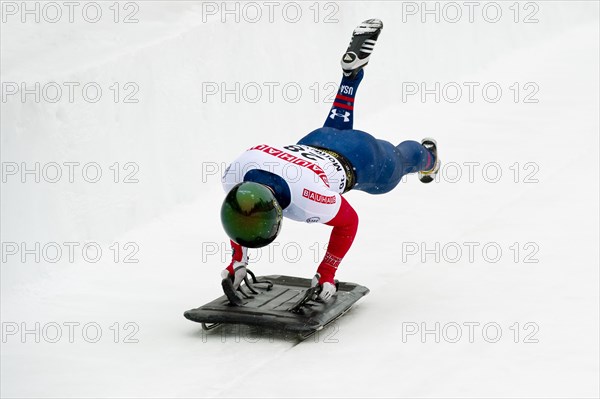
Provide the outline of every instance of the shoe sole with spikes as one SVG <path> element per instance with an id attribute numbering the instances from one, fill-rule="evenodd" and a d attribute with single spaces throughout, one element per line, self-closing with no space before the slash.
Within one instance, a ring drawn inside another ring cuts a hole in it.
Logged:
<path id="1" fill-rule="evenodd" d="M 437 151 L 437 143 L 434 139 L 430 138 L 424 138 L 421 142 L 422 145 L 434 155 L 435 161 L 433 168 L 428 171 L 418 171 L 419 180 L 424 183 L 428 183 L 432 182 L 435 178 L 440 168 L 441 163 L 438 156 Z"/>
<path id="2" fill-rule="evenodd" d="M 344 76 L 354 78 L 364 66 L 368 64 L 372 52 L 383 27 L 382 21 L 378 19 L 368 19 L 355 28 L 346 53 L 342 57 L 341 64 Z"/>

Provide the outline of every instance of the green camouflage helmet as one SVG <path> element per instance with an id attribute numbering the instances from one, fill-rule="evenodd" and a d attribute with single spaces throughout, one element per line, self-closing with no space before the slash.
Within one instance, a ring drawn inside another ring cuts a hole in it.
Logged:
<path id="1" fill-rule="evenodd" d="M 233 187 L 226 196 L 221 208 L 221 221 L 227 235 L 236 243 L 249 248 L 259 248 L 267 245 L 274 241 L 280 231 L 282 218 L 282 209 L 269 188 L 261 184 L 252 182 L 242 182 Z"/>

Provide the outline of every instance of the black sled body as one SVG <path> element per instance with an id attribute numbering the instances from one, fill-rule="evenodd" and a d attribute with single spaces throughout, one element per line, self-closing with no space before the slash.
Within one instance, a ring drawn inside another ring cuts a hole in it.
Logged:
<path id="1" fill-rule="evenodd" d="M 354 283 L 340 282 L 338 286 L 338 290 L 333 299 L 326 303 L 312 299 L 310 290 L 311 280 L 297 277 L 276 275 L 258 277 L 249 289 L 256 293 L 242 296 L 242 306 L 234 306 L 224 295 L 200 307 L 186 311 L 183 316 L 192 321 L 202 323 L 204 329 L 208 330 L 223 324 L 241 324 L 261 327 L 295 333 L 302 338 L 307 337 L 320 330 L 340 317 L 345 313 L 361 298 L 369 292 L 368 288 Z"/>

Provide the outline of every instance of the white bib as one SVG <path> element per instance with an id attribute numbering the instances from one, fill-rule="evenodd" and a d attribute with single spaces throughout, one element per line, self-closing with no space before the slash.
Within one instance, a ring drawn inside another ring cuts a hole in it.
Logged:
<path id="1" fill-rule="evenodd" d="M 247 172 L 254 169 L 264 170 L 282 177 L 288 185 L 291 193 L 291 204 L 283 211 L 283 215 L 291 219 L 311 223 L 327 223 L 336 216 L 341 204 L 341 196 L 346 186 L 346 174 L 341 164 L 331 155 L 312 147 L 301 145 L 291 145 L 279 148 L 267 145 L 258 145 L 246 151 L 229 165 L 222 179 L 224 191 L 229 192 L 234 185 L 244 181 L 244 177 Z"/>

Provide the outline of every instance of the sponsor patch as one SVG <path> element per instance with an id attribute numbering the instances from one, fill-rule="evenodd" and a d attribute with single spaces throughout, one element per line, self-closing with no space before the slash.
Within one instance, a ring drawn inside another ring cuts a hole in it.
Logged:
<path id="1" fill-rule="evenodd" d="M 305 188 L 302 195 L 303 197 L 315 202 L 326 204 L 332 204 L 336 203 L 336 196 L 325 196 Z"/>
<path id="2" fill-rule="evenodd" d="M 291 163 L 308 169 L 315 173 L 325 184 L 329 188 L 329 182 L 326 174 L 324 170 L 319 166 L 306 160 L 297 157 L 278 149 L 272 147 L 267 145 L 259 145 L 254 147 L 250 148 L 250 150 L 256 150 L 261 151 L 278 158 Z"/>

